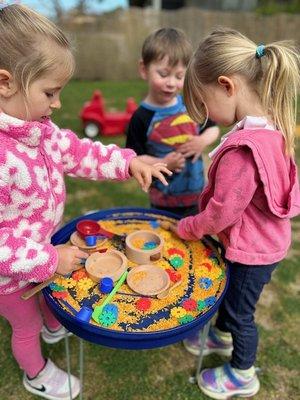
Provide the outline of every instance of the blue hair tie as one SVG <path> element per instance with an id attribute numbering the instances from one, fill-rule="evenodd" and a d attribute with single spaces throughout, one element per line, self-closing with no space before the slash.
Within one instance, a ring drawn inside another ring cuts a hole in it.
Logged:
<path id="1" fill-rule="evenodd" d="M 261 44 L 257 46 L 256 51 L 256 58 L 258 58 L 258 59 L 264 56 L 265 54 L 265 45 Z"/>

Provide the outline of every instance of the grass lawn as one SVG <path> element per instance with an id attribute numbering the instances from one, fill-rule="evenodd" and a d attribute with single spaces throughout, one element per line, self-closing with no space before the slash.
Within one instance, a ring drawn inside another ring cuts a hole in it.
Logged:
<path id="1" fill-rule="evenodd" d="M 194 372 L 195 358 L 184 351 L 180 343 L 160 349 L 137 351 L 116 350 L 85 342 L 85 363 L 84 400 L 202 400 L 207 399 L 196 386 L 189 383 L 188 378 Z M 295 400 L 300 398 L 300 358 L 299 354 L 300 338 L 299 332 L 300 320 L 300 275 L 299 271 L 300 251 L 300 219 L 293 221 L 293 245 L 288 257 L 277 270 L 271 283 L 266 288 L 258 306 L 256 317 L 260 333 L 260 341 L 257 364 L 261 369 L 261 390 L 255 399 L 260 400 Z M 148 206 L 147 196 L 140 190 L 135 182 L 118 183 L 106 182 L 98 183 L 67 178 L 68 194 L 64 222 L 91 210 L 124 206 Z M 62 97 L 63 108 L 55 114 L 54 120 L 62 127 L 68 127 L 81 134 L 81 128 L 78 113 L 84 101 L 89 99 L 94 89 L 100 88 L 105 96 L 107 106 L 123 109 L 127 96 L 133 96 L 139 102 L 147 89 L 142 81 L 118 82 L 85 82 L 73 81 L 64 91 Z M 21 383 L 22 374 L 12 356 L 10 349 L 10 326 L 1 318 L 0 323 L 0 357 L 1 361 L 0 380 L 0 400 L 32 400 L 38 398 L 26 392 Z M 66 368 L 64 342 L 53 345 L 43 345 L 44 354 L 52 359 L 63 368 Z M 72 371 L 76 373 L 78 366 L 78 339 L 72 336 L 71 340 L 72 360 Z M 216 356 L 209 356 L 204 361 L 205 367 L 217 366 L 222 361 Z M 113 141 L 124 146 L 124 136 L 102 140 L 107 144 Z"/>

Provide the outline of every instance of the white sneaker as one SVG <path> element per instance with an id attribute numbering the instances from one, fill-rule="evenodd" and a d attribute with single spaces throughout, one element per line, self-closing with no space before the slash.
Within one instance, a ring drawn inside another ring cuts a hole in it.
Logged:
<path id="1" fill-rule="evenodd" d="M 47 343 L 48 344 L 53 344 L 58 342 L 63 339 L 67 336 L 71 336 L 73 334 L 72 333 L 68 331 L 62 326 L 61 326 L 58 330 L 54 331 L 49 330 L 45 325 L 42 327 L 41 334 L 43 341 Z"/>
<path id="2" fill-rule="evenodd" d="M 80 383 L 79 379 L 72 375 L 70 376 L 72 397 L 70 397 L 68 374 L 64 371 L 59 368 L 49 359 L 48 359 L 45 366 L 41 372 L 34 379 L 29 379 L 25 373 L 23 379 L 23 384 L 26 389 L 30 392 L 38 396 L 51 400 L 66 400 L 75 399 L 79 395 L 80 391 Z"/>

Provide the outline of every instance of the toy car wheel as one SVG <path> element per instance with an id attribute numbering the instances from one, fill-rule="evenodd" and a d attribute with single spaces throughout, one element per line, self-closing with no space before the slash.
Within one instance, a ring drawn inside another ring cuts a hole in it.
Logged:
<path id="1" fill-rule="evenodd" d="M 84 132 L 86 136 L 90 138 L 94 138 L 100 135 L 101 131 L 100 127 L 97 123 L 93 122 L 89 122 L 85 125 L 84 130 Z"/>

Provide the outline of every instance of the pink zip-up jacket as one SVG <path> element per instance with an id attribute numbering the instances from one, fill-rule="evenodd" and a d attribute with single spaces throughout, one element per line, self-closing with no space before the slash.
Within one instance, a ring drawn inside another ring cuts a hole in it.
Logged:
<path id="1" fill-rule="evenodd" d="M 208 175 L 208 184 L 199 199 L 199 209 L 202 210 L 197 216 L 182 219 L 179 223 L 178 232 L 181 238 L 189 240 L 196 240 L 207 234 L 217 234 L 226 251 L 226 258 L 233 262 L 251 265 L 267 265 L 283 260 L 291 243 L 291 228 L 290 219 L 300 213 L 300 196 L 296 165 L 293 159 L 285 155 L 283 136 L 279 131 L 259 128 L 255 129 L 244 129 L 231 133 L 215 153 Z"/>
<path id="2" fill-rule="evenodd" d="M 109 179 L 124 180 L 129 179 L 129 164 L 132 158 L 136 156 L 134 151 L 127 149 L 122 149 L 115 145 L 105 146 L 99 142 L 93 142 L 87 139 L 80 140 L 74 133 L 69 130 L 59 128 L 49 120 L 42 122 L 25 122 L 0 112 L 0 290 L 0 294 L 7 294 L 15 291 L 25 286 L 30 282 L 41 282 L 52 276 L 58 265 L 58 255 L 55 247 L 50 244 L 50 239 L 62 220 L 66 195 L 65 191 L 64 174 L 71 176 L 99 180 Z"/>

